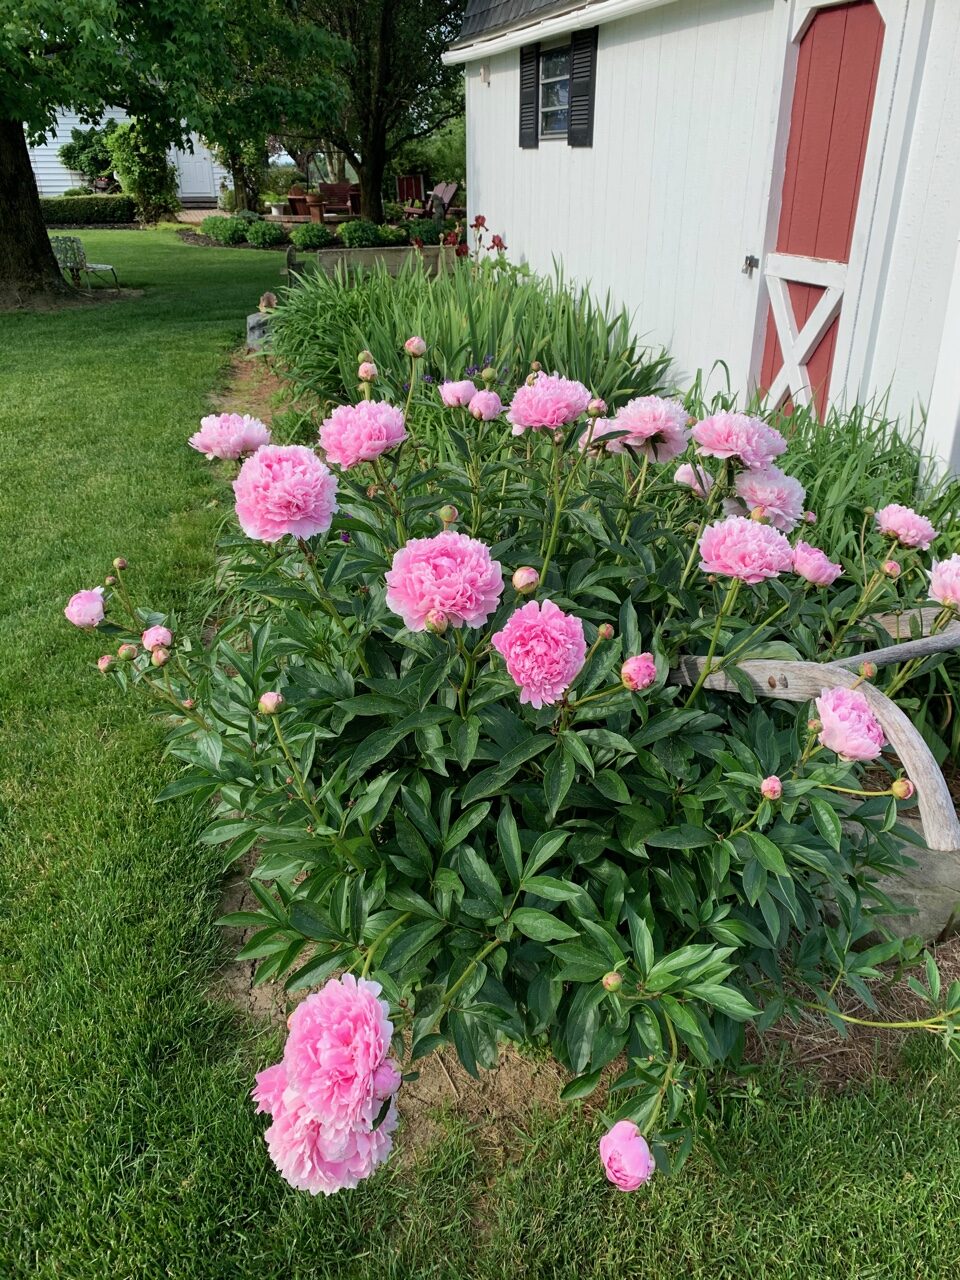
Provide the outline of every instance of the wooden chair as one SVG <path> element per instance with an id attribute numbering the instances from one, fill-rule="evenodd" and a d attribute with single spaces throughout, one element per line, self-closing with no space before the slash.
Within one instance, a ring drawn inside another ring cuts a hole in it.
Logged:
<path id="1" fill-rule="evenodd" d="M 396 188 L 397 202 L 402 205 L 412 207 L 424 204 L 426 197 L 425 175 L 421 174 L 400 175 L 396 179 Z"/>
<path id="2" fill-rule="evenodd" d="M 347 182 L 337 183 L 318 183 L 316 188 L 322 202 L 322 218 L 329 214 L 339 214 L 350 215 L 353 211 L 351 200 L 352 183 Z"/>
<path id="3" fill-rule="evenodd" d="M 430 193 L 422 206 L 412 205 L 404 208 L 404 216 L 408 218 L 425 218 L 434 215 L 438 210 L 442 211 L 440 216 L 445 217 L 457 194 L 458 186 L 457 182 L 439 183 Z"/>
<path id="4" fill-rule="evenodd" d="M 81 287 L 81 274 L 93 275 L 103 278 L 109 273 L 113 278 L 114 286 L 119 293 L 120 286 L 115 268 L 109 264 L 91 263 L 87 261 L 83 244 L 77 236 L 50 236 L 50 242 L 59 266 L 65 274 L 69 274 L 76 286 Z"/>

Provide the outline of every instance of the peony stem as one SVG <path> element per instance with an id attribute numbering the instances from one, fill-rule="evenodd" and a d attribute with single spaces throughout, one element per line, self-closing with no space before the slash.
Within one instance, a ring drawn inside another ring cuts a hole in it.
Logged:
<path id="1" fill-rule="evenodd" d="M 365 979 L 371 967 L 373 956 L 386 938 L 390 936 L 397 928 L 411 918 L 413 912 L 405 912 L 389 925 L 371 944 L 367 950 L 360 977 Z"/>
<path id="2" fill-rule="evenodd" d="M 731 582 L 717 615 L 708 651 L 698 679 L 683 707 L 688 709 L 700 692 L 709 675 L 713 673 L 712 662 L 718 643 L 723 621 L 725 617 L 732 609 L 739 591 L 740 579 L 734 578 Z"/>

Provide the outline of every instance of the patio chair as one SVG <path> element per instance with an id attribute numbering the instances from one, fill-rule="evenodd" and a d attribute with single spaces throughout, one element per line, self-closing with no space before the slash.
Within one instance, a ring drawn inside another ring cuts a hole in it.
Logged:
<path id="1" fill-rule="evenodd" d="M 458 184 L 455 182 L 439 183 L 428 195 L 423 205 L 412 205 L 404 208 L 404 216 L 410 218 L 425 218 L 434 215 L 438 208 L 442 211 L 440 216 L 445 218 L 458 190 Z"/>
<path id="2" fill-rule="evenodd" d="M 351 196 L 352 185 L 348 182 L 336 183 L 317 183 L 317 190 L 322 202 L 322 215 L 324 218 L 327 214 L 340 215 L 350 215 L 353 211 Z"/>
<path id="3" fill-rule="evenodd" d="M 61 269 L 65 274 L 69 274 L 76 286 L 81 287 L 81 274 L 94 275 L 104 279 L 108 272 L 113 278 L 114 286 L 119 293 L 120 286 L 115 268 L 109 264 L 91 263 L 87 261 L 83 244 L 77 236 L 51 236 L 50 241 L 54 254 Z"/>

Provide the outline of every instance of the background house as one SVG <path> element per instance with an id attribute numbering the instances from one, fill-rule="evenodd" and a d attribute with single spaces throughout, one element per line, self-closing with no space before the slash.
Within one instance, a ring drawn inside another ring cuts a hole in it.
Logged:
<path id="1" fill-rule="evenodd" d="M 232 180 L 228 170 L 219 165 L 198 135 L 192 134 L 193 152 L 171 148 L 169 155 L 178 172 L 180 200 L 186 205 L 211 205 L 216 203 L 222 179 L 232 188 Z M 80 175 L 67 170 L 60 161 L 57 152 L 60 147 L 70 141 L 73 128 L 89 128 L 76 113 L 64 111 L 58 114 L 56 129 L 42 144 L 29 147 L 31 162 L 41 196 L 55 196 L 70 188 L 81 185 Z M 127 120 L 128 116 L 123 111 L 111 109 L 105 112 L 103 119 Z"/>
<path id="2" fill-rule="evenodd" d="M 774 400 L 826 405 L 887 395 L 888 410 L 905 417 L 928 412 L 928 445 L 960 468 L 960 0 L 508 0 L 470 0 L 461 34 L 445 58 L 466 65 L 468 187 L 471 209 L 504 235 L 512 255 L 548 272 L 556 256 L 570 275 L 631 306 L 650 341 L 669 345 L 682 379 L 723 360 L 735 388 L 768 390 Z"/>

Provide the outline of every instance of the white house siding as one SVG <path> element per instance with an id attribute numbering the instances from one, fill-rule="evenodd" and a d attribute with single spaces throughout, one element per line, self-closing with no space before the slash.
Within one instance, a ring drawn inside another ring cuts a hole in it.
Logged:
<path id="1" fill-rule="evenodd" d="M 494 231 L 502 232 L 512 255 L 548 272 L 555 255 L 570 275 L 636 310 L 637 327 L 653 344 L 665 344 L 673 354 L 680 381 L 722 359 L 736 387 L 747 385 L 757 311 L 758 277 L 741 273 L 745 254 L 761 255 L 789 7 L 775 0 L 682 0 L 599 27 L 593 148 L 570 148 L 565 141 L 543 141 L 535 151 L 518 147 L 519 67 L 517 50 L 489 58 L 489 86 L 481 84 L 480 62 L 467 63 L 468 189 L 472 215 L 481 211 Z"/>
<path id="2" fill-rule="evenodd" d="M 90 128 L 76 113 L 62 112 L 58 117 L 55 132 L 42 143 L 29 148 L 31 162 L 41 196 L 55 196 L 82 183 L 81 176 L 66 169 L 59 160 L 58 149 L 70 140 L 73 128 Z M 192 134 L 193 154 L 172 148 L 169 155 L 178 170 L 180 194 L 184 199 L 203 198 L 215 201 L 222 179 L 233 185 L 229 172 L 217 163 L 198 135 Z M 129 118 L 122 110 L 110 109 L 105 112 L 101 122 L 111 118 L 121 122 Z"/>

